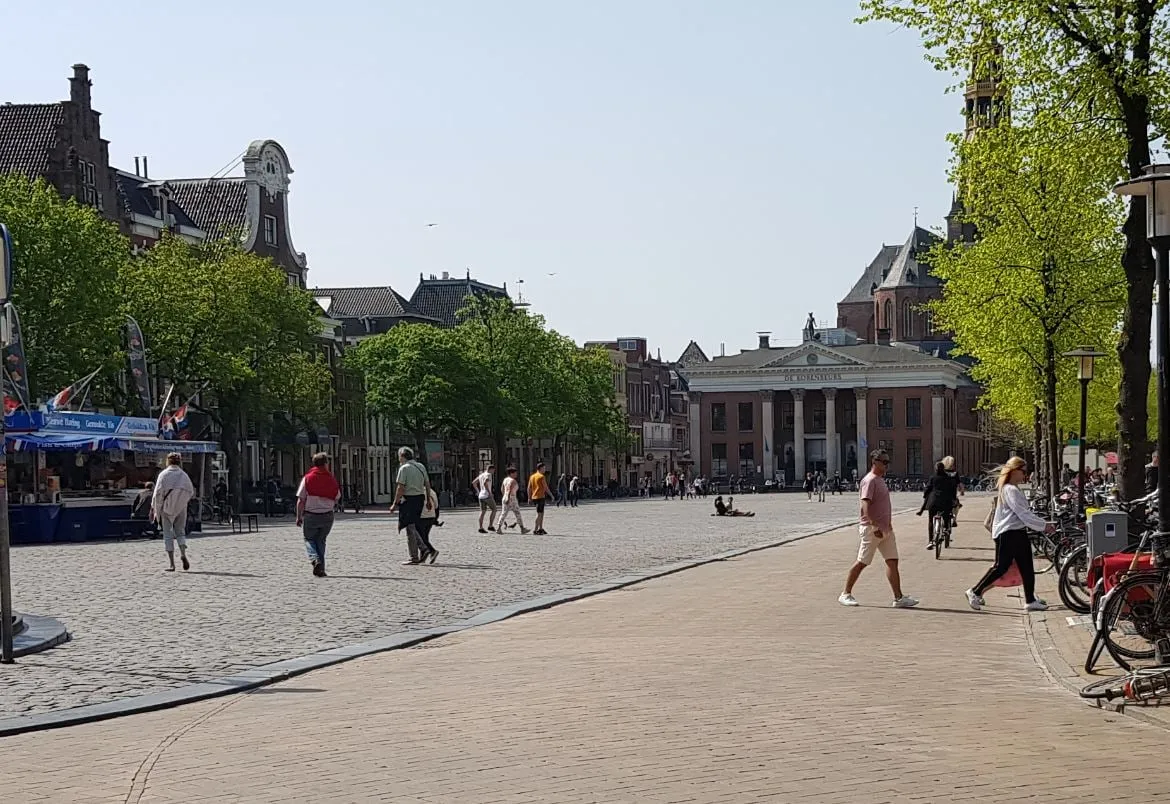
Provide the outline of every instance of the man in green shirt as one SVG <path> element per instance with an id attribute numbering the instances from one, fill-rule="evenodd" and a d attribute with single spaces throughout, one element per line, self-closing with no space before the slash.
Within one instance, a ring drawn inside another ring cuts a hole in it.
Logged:
<path id="1" fill-rule="evenodd" d="M 398 452 L 400 464 L 396 478 L 396 490 L 394 502 L 390 509 L 392 514 L 397 508 L 399 519 L 398 530 L 407 532 L 407 542 L 410 559 L 405 564 L 411 565 L 423 563 L 432 552 L 436 552 L 417 527 L 424 508 L 429 510 L 433 507 L 430 497 L 431 487 L 427 470 L 423 465 L 414 460 L 413 450 L 408 447 L 401 447 Z"/>

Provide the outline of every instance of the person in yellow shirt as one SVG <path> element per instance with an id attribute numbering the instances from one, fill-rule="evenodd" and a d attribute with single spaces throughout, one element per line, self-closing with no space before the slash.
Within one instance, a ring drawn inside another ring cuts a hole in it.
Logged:
<path id="1" fill-rule="evenodd" d="M 545 471 L 545 464 L 541 462 L 536 464 L 535 471 L 528 479 L 528 498 L 536 507 L 536 518 L 534 529 L 534 535 L 548 535 L 543 527 L 544 515 L 546 503 L 550 493 Z"/>

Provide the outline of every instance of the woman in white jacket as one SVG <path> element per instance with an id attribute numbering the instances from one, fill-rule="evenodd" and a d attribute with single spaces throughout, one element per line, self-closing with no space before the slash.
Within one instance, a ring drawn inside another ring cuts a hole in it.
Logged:
<path id="1" fill-rule="evenodd" d="M 965 593 L 971 609 L 980 610 L 984 604 L 982 593 L 1009 570 L 1015 562 L 1022 580 L 1028 611 L 1044 611 L 1048 605 L 1035 597 L 1035 575 L 1029 530 L 1051 533 L 1055 531 L 1055 526 L 1038 517 L 1031 509 L 1025 496 L 1018 486 L 1026 477 L 1026 462 L 1017 456 L 1009 459 L 1001 469 L 997 484 L 999 489 L 992 529 L 992 536 L 995 543 L 995 563 L 977 584 Z"/>
<path id="2" fill-rule="evenodd" d="M 179 453 L 170 453 L 167 457 L 167 465 L 156 479 L 152 501 L 150 518 L 159 524 L 164 536 L 164 545 L 170 564 L 167 572 L 175 572 L 174 541 L 178 542 L 183 570 L 191 568 L 186 553 L 187 542 L 186 537 L 187 504 L 195 496 L 195 490 L 191 480 L 181 466 L 182 458 Z"/>

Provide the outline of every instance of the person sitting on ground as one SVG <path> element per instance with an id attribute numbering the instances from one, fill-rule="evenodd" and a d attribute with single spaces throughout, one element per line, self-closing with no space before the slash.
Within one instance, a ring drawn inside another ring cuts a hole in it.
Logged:
<path id="1" fill-rule="evenodd" d="M 712 516 L 750 517 L 755 517 L 754 512 L 745 512 L 734 509 L 732 496 L 728 498 L 728 503 L 724 504 L 722 496 L 718 495 L 714 502 L 714 506 L 717 512 Z"/>

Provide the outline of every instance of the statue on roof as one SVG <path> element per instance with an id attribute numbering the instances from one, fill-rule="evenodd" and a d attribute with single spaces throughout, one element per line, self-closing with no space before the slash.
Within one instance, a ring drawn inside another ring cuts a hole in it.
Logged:
<path id="1" fill-rule="evenodd" d="M 805 330 L 810 333 L 816 330 L 816 321 L 814 315 L 810 312 L 806 323 Z"/>

